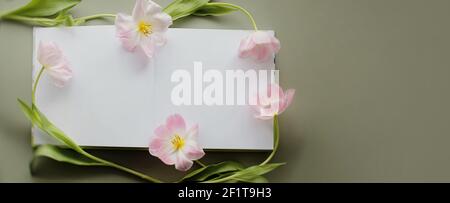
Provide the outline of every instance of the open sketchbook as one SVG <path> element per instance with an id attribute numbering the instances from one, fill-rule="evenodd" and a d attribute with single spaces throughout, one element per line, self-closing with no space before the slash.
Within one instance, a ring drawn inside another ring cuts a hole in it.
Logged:
<path id="1" fill-rule="evenodd" d="M 275 68 L 274 59 L 264 63 L 258 63 L 250 59 L 242 59 L 238 57 L 237 50 L 241 39 L 248 35 L 251 31 L 198 29 L 170 29 L 167 34 L 167 44 L 158 50 L 153 59 L 147 59 L 137 52 L 133 53 L 125 51 L 116 37 L 114 26 L 84 26 L 65 28 L 34 28 L 34 44 L 33 79 L 40 67 L 36 59 L 36 51 L 39 41 L 55 41 L 64 51 L 74 72 L 74 77 L 63 89 L 53 86 L 49 77 L 44 75 L 37 90 L 37 105 L 50 120 L 81 146 L 90 147 L 109 147 L 146 148 L 155 128 L 164 122 L 168 115 L 178 113 L 186 119 L 188 127 L 199 123 L 199 141 L 205 149 L 260 150 L 270 150 L 273 146 L 273 129 L 272 122 L 255 119 L 251 107 L 244 105 L 174 105 L 171 99 L 172 89 L 178 84 L 170 80 L 175 70 L 185 70 L 191 73 L 193 83 L 203 78 L 194 78 L 194 62 L 202 62 L 203 71 L 214 69 L 221 71 L 232 69 L 242 69 L 271 70 Z M 34 144 L 58 144 L 55 140 L 37 129 L 33 129 Z M 208 82 L 201 85 L 207 86 Z"/>

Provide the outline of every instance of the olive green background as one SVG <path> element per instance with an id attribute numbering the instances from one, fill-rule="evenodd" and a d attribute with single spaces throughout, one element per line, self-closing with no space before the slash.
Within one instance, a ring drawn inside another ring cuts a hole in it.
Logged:
<path id="1" fill-rule="evenodd" d="M 281 133 L 281 145 L 275 161 L 287 162 L 287 165 L 269 174 L 268 178 L 274 182 L 349 182 L 450 181 L 450 79 L 450 0 L 268 0 L 226 0 L 242 5 L 253 13 L 260 29 L 274 29 L 283 45 L 277 59 L 277 66 L 280 70 L 282 86 L 297 89 L 294 104 L 280 117 Z M 30 123 L 25 119 L 16 103 L 16 97 L 30 101 L 31 79 L 32 27 L 8 22 L 0 22 L 0 182 L 135 182 L 140 180 L 109 168 L 90 168 L 73 166 L 44 159 L 40 161 L 33 177 L 27 168 L 32 155 L 30 144 Z M 174 180 L 182 175 L 149 155 L 144 151 L 111 151 L 101 150 L 93 152 L 98 155 L 132 167 L 165 180 Z M 172 27 L 204 28 L 252 29 L 245 15 L 237 14 L 215 18 L 202 18 L 194 17 L 178 21 Z M 85 0 L 74 9 L 74 15 L 81 16 L 102 13 L 131 12 L 134 1 Z M 214 162 L 233 159 L 249 164 L 254 164 L 264 159 L 267 153 L 249 152 L 245 153 L 233 152 L 227 153 L 211 152 L 206 155 L 204 162 Z M 23 4 L 27 1 L 0 0 L 0 11 Z M 112 24 L 112 21 L 96 21 L 89 24 Z M 159 0 L 160 4 L 164 6 L 170 2 Z"/>

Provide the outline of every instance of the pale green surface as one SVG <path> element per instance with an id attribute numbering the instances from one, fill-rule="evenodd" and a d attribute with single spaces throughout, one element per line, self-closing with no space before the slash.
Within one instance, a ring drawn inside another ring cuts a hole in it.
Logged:
<path id="1" fill-rule="evenodd" d="M 261 0 L 245 1 L 229 0 L 243 6 L 252 12 L 261 29 L 275 29 L 283 47 L 277 60 L 277 66 L 281 71 L 282 86 L 298 89 L 294 104 L 280 117 L 281 133 L 280 151 L 275 160 L 289 163 L 267 176 L 273 182 L 400 181 L 450 181 L 450 79 L 450 0 Z M 28 169 L 28 164 L 32 154 L 29 142 L 30 126 L 16 104 L 16 97 L 30 100 L 31 86 L 31 52 L 32 42 L 31 27 L 0 21 L 0 182 L 134 182 L 139 180 L 110 169 L 77 167 L 48 161 L 41 162 L 37 175 L 31 176 Z M 99 151 L 99 155 L 131 166 L 166 180 L 181 176 L 173 168 L 164 166 L 145 152 L 119 151 Z M 251 25 L 242 13 L 218 18 L 192 18 L 179 21 L 174 27 L 251 29 Z M 77 16 L 121 11 L 130 12 L 134 1 L 112 1 L 90 0 L 82 2 L 74 11 Z M 266 153 L 209 153 L 204 162 L 211 162 L 229 159 L 237 159 L 249 164 L 261 161 L 266 157 Z M 0 10 L 22 5 L 25 1 L 0 0 Z M 156 1 L 166 6 L 169 1 Z M 97 20 L 96 24 L 110 23 Z"/>

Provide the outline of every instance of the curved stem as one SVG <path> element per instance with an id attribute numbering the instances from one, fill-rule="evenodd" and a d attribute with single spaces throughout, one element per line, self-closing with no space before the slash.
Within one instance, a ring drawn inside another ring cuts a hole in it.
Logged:
<path id="1" fill-rule="evenodd" d="M 260 164 L 260 166 L 264 165 L 268 163 L 269 163 L 276 153 L 277 149 L 278 149 L 279 141 L 279 132 L 278 119 L 278 115 L 276 114 L 273 119 L 274 137 L 274 148 L 270 155 L 269 155 L 265 161 Z"/>
<path id="2" fill-rule="evenodd" d="M 114 14 L 95 14 L 97 15 L 93 15 L 77 18 L 73 20 L 78 21 L 87 21 L 99 18 L 106 18 L 110 17 L 114 18 L 117 16 Z"/>
<path id="3" fill-rule="evenodd" d="M 201 162 L 202 161 L 196 160 L 194 161 L 202 167 L 206 167 L 206 165 Z"/>
<path id="4" fill-rule="evenodd" d="M 35 104 L 36 106 L 36 95 L 35 97 L 37 86 L 43 72 L 44 72 L 45 68 L 46 67 L 42 66 L 34 82 L 32 92 L 32 104 Z"/>
<path id="5" fill-rule="evenodd" d="M 26 23 L 36 24 L 46 26 L 54 26 L 58 24 L 63 22 L 63 19 L 59 19 L 41 18 L 29 17 L 13 15 L 6 15 L 2 14 L 4 15 L 0 15 L 0 19 L 4 18 L 5 19 L 18 21 Z M 79 22 L 83 22 L 100 18 L 104 18 L 111 17 L 115 18 L 117 16 L 114 14 L 95 14 L 97 15 L 92 15 L 78 18 L 74 19 L 74 21 Z"/>
<path id="6" fill-rule="evenodd" d="M 17 21 L 22 22 L 28 24 L 36 24 L 42 26 L 54 26 L 59 23 L 60 23 L 61 20 L 52 19 L 46 18 L 26 17 L 25 16 L 9 15 L 5 15 L 0 17 L 3 18 L 1 19 Z"/>
<path id="7" fill-rule="evenodd" d="M 50 23 L 54 21 L 53 19 L 44 18 L 30 17 L 21 16 L 13 15 L 9 15 L 7 16 L 2 16 L 2 18 L 4 17 L 6 19 L 21 21 L 28 22 L 28 21 L 33 22 L 37 22 Z"/>
<path id="8" fill-rule="evenodd" d="M 158 179 L 148 176 L 142 173 L 136 171 L 111 162 L 105 160 L 92 155 L 84 151 L 80 152 L 87 157 L 95 161 L 97 161 L 106 165 L 123 171 L 139 177 L 145 180 L 156 183 L 162 183 L 162 181 Z"/>
<path id="9" fill-rule="evenodd" d="M 226 181 L 231 180 L 240 174 L 236 173 L 234 174 L 220 179 L 210 180 L 209 180 L 201 182 L 202 183 L 222 183 Z"/>
<path id="10" fill-rule="evenodd" d="M 234 4 L 228 3 L 216 2 L 212 2 L 214 3 L 208 3 L 211 5 L 219 5 L 226 6 L 240 10 L 242 12 L 247 15 L 250 20 L 251 21 L 255 31 L 258 31 L 258 28 L 256 23 L 253 17 L 250 12 L 245 9 L 242 7 Z"/>

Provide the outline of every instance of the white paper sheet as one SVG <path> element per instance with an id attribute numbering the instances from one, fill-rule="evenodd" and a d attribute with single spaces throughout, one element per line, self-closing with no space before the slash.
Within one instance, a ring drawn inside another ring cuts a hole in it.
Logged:
<path id="1" fill-rule="evenodd" d="M 48 118 L 81 146 L 102 147 L 146 148 L 155 128 L 164 122 L 170 114 L 179 113 L 186 119 L 188 127 L 197 122 L 200 127 L 199 142 L 207 149 L 260 150 L 269 150 L 273 148 L 272 121 L 255 120 L 253 110 L 248 106 L 174 106 L 171 101 L 171 90 L 177 83 L 171 82 L 170 77 L 175 69 L 184 69 L 193 72 L 195 61 L 202 61 L 204 70 L 213 69 L 223 70 L 228 69 L 274 69 L 274 60 L 264 63 L 257 63 L 250 59 L 241 59 L 236 55 L 240 40 L 252 31 L 197 29 L 170 29 L 167 34 L 168 40 L 167 44 L 159 50 L 151 61 L 139 54 L 125 51 L 116 37 L 114 26 L 84 26 L 66 28 L 34 28 L 33 79 L 40 67 L 36 59 L 36 51 L 39 41 L 54 41 L 62 48 L 74 72 L 74 76 L 67 86 L 60 88 L 53 86 L 50 77 L 45 74 L 41 80 L 37 92 L 37 105 Z M 57 143 L 52 138 L 33 128 L 34 144 Z"/>

